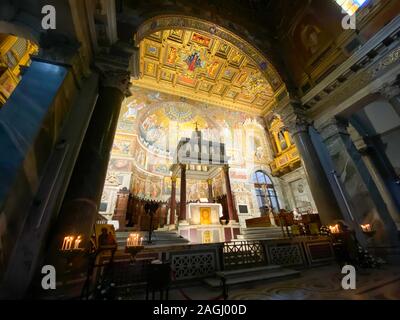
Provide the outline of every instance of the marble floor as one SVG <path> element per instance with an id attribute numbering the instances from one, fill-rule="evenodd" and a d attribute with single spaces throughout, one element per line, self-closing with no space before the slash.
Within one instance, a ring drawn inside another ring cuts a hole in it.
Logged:
<path id="1" fill-rule="evenodd" d="M 229 288 L 229 300 L 283 300 L 287 299 L 292 300 L 340 300 L 389 299 L 400 300 L 400 266 L 383 266 L 379 269 L 366 269 L 357 271 L 355 290 L 344 290 L 341 286 L 341 281 L 343 277 L 338 266 L 333 265 L 303 270 L 300 277 L 289 279 L 270 282 L 261 281 L 233 286 Z M 170 289 L 169 300 L 184 300 L 188 297 L 194 300 L 207 300 L 212 299 L 220 294 L 220 290 L 211 289 L 207 286 L 199 282 L 195 284 Z M 144 299 L 144 293 L 136 292 L 129 297 L 132 299 Z"/>

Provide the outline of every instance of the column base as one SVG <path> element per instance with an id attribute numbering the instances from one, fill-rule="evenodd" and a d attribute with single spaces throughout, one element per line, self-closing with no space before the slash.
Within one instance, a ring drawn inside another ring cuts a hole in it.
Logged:
<path id="1" fill-rule="evenodd" d="M 189 225 L 189 223 L 186 219 L 184 220 L 179 220 L 178 225 Z"/>
<path id="2" fill-rule="evenodd" d="M 177 230 L 176 224 L 170 224 L 166 225 L 166 228 L 169 230 Z"/>

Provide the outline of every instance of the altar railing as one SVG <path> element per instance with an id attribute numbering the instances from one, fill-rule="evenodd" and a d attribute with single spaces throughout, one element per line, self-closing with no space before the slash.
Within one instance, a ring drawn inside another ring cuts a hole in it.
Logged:
<path id="1" fill-rule="evenodd" d="M 223 252 L 224 270 L 232 269 L 236 269 L 253 267 L 262 266 L 266 265 L 266 259 L 264 247 L 260 241 L 235 241 L 224 244 Z"/>
<path id="2" fill-rule="evenodd" d="M 114 263 L 114 281 L 118 288 L 134 286 L 141 282 L 145 281 L 144 274 L 146 267 L 140 260 L 145 259 L 149 260 L 156 259 L 169 262 L 174 273 L 175 281 L 198 279 L 209 277 L 213 277 L 216 272 L 224 270 L 243 269 L 271 265 L 279 265 L 292 268 L 301 269 L 331 263 L 335 260 L 330 238 L 321 236 L 303 236 L 294 238 L 245 241 L 236 241 L 224 243 L 200 244 L 186 244 L 164 248 L 145 248 L 137 257 L 137 263 L 133 264 L 129 263 L 129 258 L 122 256 L 116 256 Z"/>

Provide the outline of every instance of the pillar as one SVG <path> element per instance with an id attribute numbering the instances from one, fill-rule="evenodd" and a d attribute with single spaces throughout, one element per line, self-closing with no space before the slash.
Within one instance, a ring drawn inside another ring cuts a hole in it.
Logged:
<path id="1" fill-rule="evenodd" d="M 52 245 L 49 255 L 50 260 L 58 259 L 59 256 L 58 251 L 61 246 L 63 238 L 68 235 L 82 236 L 81 248 L 88 246 L 99 209 L 99 205 L 104 184 L 112 145 L 122 102 L 129 84 L 129 74 L 126 72 L 109 72 L 103 74 L 100 82 L 99 95 L 75 165 L 61 209 L 58 218 L 51 241 Z"/>
<path id="2" fill-rule="evenodd" d="M 223 167 L 224 177 L 226 187 L 227 199 L 227 203 L 229 220 L 230 222 L 235 221 L 236 221 L 235 216 L 235 212 L 233 199 L 230 181 L 229 174 L 229 167 L 228 165 L 224 165 Z"/>
<path id="3" fill-rule="evenodd" d="M 348 124 L 347 120 L 332 118 L 321 124 L 318 129 L 321 134 L 325 145 L 332 160 L 336 175 L 344 189 L 344 201 L 346 201 L 351 211 L 355 232 L 360 231 L 360 224 L 364 224 L 369 223 L 376 232 L 374 239 L 380 244 L 389 244 L 397 245 L 398 241 L 397 230 L 396 226 L 378 189 L 360 154 L 354 145 L 347 130 Z"/>
<path id="4" fill-rule="evenodd" d="M 212 183 L 212 179 L 207 179 L 208 191 L 208 200 L 210 203 L 214 202 L 213 195 Z"/>
<path id="5" fill-rule="evenodd" d="M 180 164 L 181 174 L 180 194 L 180 215 L 179 220 L 186 220 L 186 165 L 184 164 Z"/>
<path id="6" fill-rule="evenodd" d="M 170 225 L 174 225 L 175 224 L 176 198 L 176 182 L 177 178 L 174 176 L 172 176 L 171 179 L 171 189 L 170 208 L 170 218 L 169 223 Z"/>
<path id="7" fill-rule="evenodd" d="M 309 132 L 309 123 L 305 115 L 305 111 L 301 106 L 297 106 L 291 103 L 285 105 L 280 107 L 277 112 L 279 113 L 283 122 L 288 129 L 299 152 L 303 167 L 305 168 L 306 178 L 313 196 L 322 223 L 328 225 L 339 219 L 343 219 L 340 209 L 338 205 L 329 182 L 313 144 Z"/>

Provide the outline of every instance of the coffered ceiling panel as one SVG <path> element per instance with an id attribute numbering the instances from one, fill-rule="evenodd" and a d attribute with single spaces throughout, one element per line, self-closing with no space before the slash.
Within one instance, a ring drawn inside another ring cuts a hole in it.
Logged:
<path id="1" fill-rule="evenodd" d="M 141 76 L 139 80 L 131 80 L 135 85 L 154 89 L 173 94 L 238 110 L 259 113 L 269 108 L 274 103 L 274 91 L 262 71 L 252 59 L 236 46 L 203 31 L 197 31 L 182 29 L 156 31 L 140 41 Z"/>

